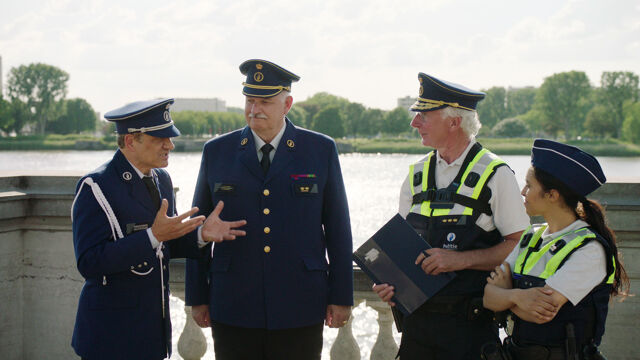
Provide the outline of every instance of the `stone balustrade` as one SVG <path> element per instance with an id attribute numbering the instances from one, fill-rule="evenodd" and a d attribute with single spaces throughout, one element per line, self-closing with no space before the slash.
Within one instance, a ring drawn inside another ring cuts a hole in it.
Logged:
<path id="1" fill-rule="evenodd" d="M 81 174 L 75 173 L 59 174 L 0 174 L 0 358 L 9 360 L 36 359 L 71 359 L 76 358 L 70 346 L 78 297 L 84 280 L 76 270 L 71 233 L 70 210 L 76 182 Z M 617 234 L 633 292 L 640 288 L 640 179 L 608 183 L 592 195 L 607 207 L 610 223 Z M 622 303 L 613 302 L 610 308 L 605 335 L 601 349 L 610 359 L 640 359 L 640 349 L 633 344 L 640 334 L 640 309 L 638 297 L 631 297 Z M 398 349 L 392 335 L 393 320 L 388 306 L 378 300 L 371 290 L 371 282 L 360 270 L 355 271 L 355 293 L 356 305 L 363 302 L 378 313 L 379 328 L 376 341 L 371 351 L 370 359 L 393 359 Z M 184 360 L 201 359 L 207 350 L 204 334 L 191 319 L 189 307 L 185 307 L 187 322 L 183 329 L 175 329 L 180 335 L 177 351 Z M 340 329 L 330 351 L 331 358 L 341 360 L 362 359 L 361 350 L 353 335 L 350 322 Z M 184 298 L 184 261 L 171 261 L 171 288 L 174 295 Z"/>

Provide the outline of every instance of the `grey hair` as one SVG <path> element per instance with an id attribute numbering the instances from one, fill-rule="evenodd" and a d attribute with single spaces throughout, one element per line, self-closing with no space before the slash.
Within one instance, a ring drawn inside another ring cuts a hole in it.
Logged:
<path id="1" fill-rule="evenodd" d="M 443 118 L 457 117 L 461 117 L 461 123 L 460 125 L 463 131 L 469 138 L 473 138 L 476 136 L 482 125 L 479 121 L 476 111 L 471 111 L 452 107 L 448 106 L 443 109 Z"/>

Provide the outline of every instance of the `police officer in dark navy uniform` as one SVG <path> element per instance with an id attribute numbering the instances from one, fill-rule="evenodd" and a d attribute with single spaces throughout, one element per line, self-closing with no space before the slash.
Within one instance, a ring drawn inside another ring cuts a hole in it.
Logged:
<path id="1" fill-rule="evenodd" d="M 587 199 L 587 195 L 605 183 L 606 179 L 596 158 L 575 147 L 544 139 L 534 141 L 532 152 L 532 165 L 526 176 L 526 183 L 522 191 L 527 213 L 532 216 L 542 216 L 547 223 L 531 225 L 504 263 L 491 273 L 485 291 L 484 302 L 487 307 L 496 311 L 508 310 L 513 314 L 514 324 L 511 336 L 505 340 L 505 350 L 516 360 L 604 359 L 597 349 L 604 334 L 610 296 L 625 295 L 628 290 L 629 280 L 620 260 L 613 231 L 607 226 L 603 209 L 597 202 Z"/>
<path id="2" fill-rule="evenodd" d="M 215 244 L 212 257 L 206 261 L 187 260 L 186 303 L 191 306 L 194 319 L 202 327 L 212 326 L 216 359 L 321 359 L 323 322 L 333 328 L 343 326 L 348 320 L 353 302 L 352 241 L 348 208 L 336 146 L 332 138 L 295 126 L 285 117 L 293 102 L 290 94 L 292 82 L 299 80 L 298 76 L 276 64 L 263 60 L 248 60 L 240 65 L 241 73 L 247 76 L 242 93 L 246 96 L 245 115 L 248 126 L 211 140 L 205 145 L 193 204 L 200 208 L 200 214 L 208 214 L 218 200 L 225 200 L 225 216 L 247 219 L 247 236 L 240 240 Z"/>
<path id="3" fill-rule="evenodd" d="M 161 99 L 132 103 L 105 114 L 105 118 L 116 123 L 119 147 L 112 160 L 80 179 L 72 207 L 73 237 L 78 270 L 85 280 L 79 301 L 72 345 L 78 355 L 85 359 L 118 359 L 155 360 L 164 359 L 171 355 L 171 328 L 169 310 L 169 278 L 168 265 L 170 258 L 189 257 L 197 258 L 206 254 L 206 242 L 232 240 L 245 233 L 238 229 L 245 221 L 225 222 L 218 218 L 223 206 L 220 202 L 209 217 L 200 216 L 186 219 L 198 211 L 196 207 L 180 215 L 176 212 L 173 188 L 169 175 L 163 168 L 168 165 L 169 153 L 174 147 L 171 138 L 180 134 L 170 117 L 169 108 L 174 99 Z"/>
<path id="4" fill-rule="evenodd" d="M 418 359 L 476 359 L 480 357 L 480 348 L 485 342 L 498 340 L 498 328 L 492 321 L 492 314 L 482 307 L 482 294 L 488 273 L 506 257 L 529 222 L 523 207 L 514 175 L 505 162 L 474 140 L 480 126 L 475 109 L 478 102 L 484 98 L 485 94 L 420 72 L 418 76 L 420 84 L 418 101 L 411 108 L 416 114 L 411 124 L 421 136 L 422 144 L 436 149 L 411 167 L 400 192 L 399 212 L 432 247 L 424 254 L 417 254 L 415 264 L 421 266 L 427 276 L 454 271 L 458 274 L 455 279 L 418 309 L 402 320 L 402 337 L 399 352 L 401 360 Z M 376 284 L 373 289 L 384 300 L 393 305 L 394 284 Z"/>

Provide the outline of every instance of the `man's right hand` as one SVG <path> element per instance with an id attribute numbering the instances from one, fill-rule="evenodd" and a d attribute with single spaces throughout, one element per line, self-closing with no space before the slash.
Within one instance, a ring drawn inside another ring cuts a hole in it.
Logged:
<path id="1" fill-rule="evenodd" d="M 374 284 L 373 288 L 372 289 L 383 301 L 388 303 L 391 306 L 395 306 L 395 303 L 391 301 L 391 299 L 394 295 L 394 287 L 388 284 Z"/>
<path id="2" fill-rule="evenodd" d="M 201 215 L 182 222 L 187 218 L 197 212 L 198 208 L 194 207 L 190 210 L 177 216 L 169 217 L 166 215 L 168 207 L 168 202 L 166 199 L 162 199 L 162 203 L 153 223 L 151 230 L 153 234 L 159 242 L 162 242 L 178 238 L 194 230 L 199 226 L 203 224 L 205 217 Z"/>
<path id="3" fill-rule="evenodd" d="M 198 305 L 192 306 L 191 310 L 193 319 L 199 327 L 203 328 L 207 328 L 211 326 L 210 323 L 209 307 L 208 303 L 203 305 Z"/>

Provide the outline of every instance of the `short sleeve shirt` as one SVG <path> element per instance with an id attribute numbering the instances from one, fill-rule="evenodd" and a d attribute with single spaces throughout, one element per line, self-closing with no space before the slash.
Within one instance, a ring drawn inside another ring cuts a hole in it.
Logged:
<path id="1" fill-rule="evenodd" d="M 602 245 L 597 241 L 590 241 L 584 246 L 575 251 L 557 271 L 546 280 L 546 284 L 563 295 L 575 306 L 594 288 L 603 281 L 606 274 L 606 254 Z M 548 227 L 542 234 L 542 246 L 563 234 L 585 227 L 590 226 L 582 220 L 577 220 L 573 223 L 564 229 L 548 234 Z M 509 265 L 511 270 L 513 269 L 519 253 L 519 248 L 517 245 L 505 260 Z"/>

